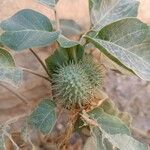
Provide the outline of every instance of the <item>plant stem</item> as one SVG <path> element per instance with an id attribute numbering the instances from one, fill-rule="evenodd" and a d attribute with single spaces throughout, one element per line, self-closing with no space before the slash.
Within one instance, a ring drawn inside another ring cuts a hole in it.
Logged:
<path id="1" fill-rule="evenodd" d="M 0 83 L 0 86 L 6 89 L 17 97 L 26 105 L 28 105 L 28 103 L 24 97 L 25 96 L 23 96 L 17 92 L 15 91 L 11 88 L 2 83 Z"/>
<path id="2" fill-rule="evenodd" d="M 80 111 L 75 109 L 71 111 L 69 115 L 69 120 L 67 124 L 67 127 L 64 134 L 59 138 L 57 139 L 58 149 L 62 150 L 66 150 L 68 145 L 69 145 L 69 142 L 74 130 L 74 128 L 77 118 L 78 120 L 79 113 Z"/>
<path id="3" fill-rule="evenodd" d="M 50 78 L 47 77 L 35 72 L 32 70 L 26 68 L 22 68 L 23 70 L 24 71 L 32 74 L 42 78 L 48 81 L 51 81 Z"/>
<path id="4" fill-rule="evenodd" d="M 29 50 L 30 50 L 40 63 L 48 75 L 49 77 L 50 75 L 45 65 L 39 56 L 30 48 Z"/>
<path id="5" fill-rule="evenodd" d="M 54 12 L 56 24 L 56 30 L 59 31 L 60 29 L 60 24 L 58 15 L 56 6 L 55 5 Z"/>

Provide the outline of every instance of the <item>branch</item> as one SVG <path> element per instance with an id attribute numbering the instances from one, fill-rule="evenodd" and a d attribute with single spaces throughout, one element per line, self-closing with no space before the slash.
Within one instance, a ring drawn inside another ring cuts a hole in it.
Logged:
<path id="1" fill-rule="evenodd" d="M 48 81 L 51 81 L 50 78 L 47 77 L 35 72 L 32 70 L 26 68 L 22 68 L 23 70 L 24 71 L 32 74 L 42 78 Z"/>
<path id="2" fill-rule="evenodd" d="M 48 75 L 49 77 L 50 75 L 45 65 L 39 56 L 30 48 L 29 50 L 30 50 L 40 63 Z"/>
<path id="3" fill-rule="evenodd" d="M 11 88 L 2 83 L 0 83 L 0 86 L 6 89 L 17 97 L 26 105 L 28 105 L 28 103 L 24 97 L 25 96 L 23 96 L 17 92 L 15 91 Z"/>

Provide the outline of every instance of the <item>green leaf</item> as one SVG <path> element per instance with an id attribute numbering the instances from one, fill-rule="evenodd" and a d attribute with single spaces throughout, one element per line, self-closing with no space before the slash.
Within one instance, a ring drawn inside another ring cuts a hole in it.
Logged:
<path id="1" fill-rule="evenodd" d="M 118 109 L 115 105 L 115 104 L 112 100 L 108 99 L 106 100 L 102 103 L 101 107 L 104 111 L 106 113 L 111 115 L 116 116 L 119 114 L 119 110 Z"/>
<path id="2" fill-rule="evenodd" d="M 13 58 L 9 52 L 3 48 L 0 48 L 0 67 L 15 67 L 15 63 Z"/>
<path id="3" fill-rule="evenodd" d="M 117 117 L 116 116 L 112 116 L 104 112 L 102 108 L 95 108 L 95 109 L 89 112 L 88 114 L 91 120 L 92 119 L 98 125 L 94 126 L 90 126 L 92 136 L 92 140 L 95 148 L 94 150 L 126 150 L 128 145 L 128 149 L 133 150 L 148 150 L 147 147 L 148 149 L 147 145 L 145 145 L 137 141 L 131 137 L 130 136 L 130 132 L 126 125 Z"/>
<path id="4" fill-rule="evenodd" d="M 60 47 L 64 48 L 68 48 L 73 47 L 79 45 L 79 42 L 71 40 L 70 40 L 64 36 L 62 35 L 60 35 L 58 39 L 59 40 L 57 40 L 60 45 Z"/>
<path id="5" fill-rule="evenodd" d="M 21 68 L 13 67 L 0 67 L 0 81 L 8 83 L 16 87 L 18 87 L 21 83 L 23 79 L 22 78 L 23 76 L 23 72 Z"/>
<path id="6" fill-rule="evenodd" d="M 54 32 L 52 28 L 52 24 L 51 23 L 47 17 L 33 10 L 27 9 L 23 9 L 25 10 L 22 10 L 17 13 L 10 18 L 6 20 L 1 22 L 1 27 L 5 32 L 0 36 L 1 40 L 0 41 L 5 45 L 12 49 L 17 50 L 17 51 L 33 47 L 41 47 L 46 46 L 56 41 L 59 35 L 59 32 Z"/>
<path id="7" fill-rule="evenodd" d="M 38 106 L 32 113 L 29 117 L 28 123 L 41 131 L 42 133 L 47 134 L 51 132 L 54 127 L 57 118 L 56 117 L 56 107 L 55 103 L 51 100 L 50 99 L 46 99 L 42 101 Z"/>
<path id="8" fill-rule="evenodd" d="M 62 65 L 68 63 L 69 59 L 68 53 L 67 53 L 66 49 L 62 48 L 57 49 L 55 52 L 53 52 L 55 53 L 50 56 L 45 60 L 48 70 L 50 73 L 50 74 L 54 72 L 56 69 L 57 68 Z"/>
<path id="9" fill-rule="evenodd" d="M 60 19 L 60 26 L 62 33 L 64 36 L 68 36 L 81 35 L 83 32 L 81 26 L 74 21 L 75 20 L 65 19 Z"/>
<path id="10" fill-rule="evenodd" d="M 95 109 L 88 113 L 90 117 L 90 118 L 94 119 L 105 132 L 109 134 L 126 134 L 130 135 L 130 132 L 128 128 L 118 117 L 110 115 L 104 112 L 103 109 L 99 108 L 95 108 Z"/>
<path id="11" fill-rule="evenodd" d="M 144 144 L 143 144 L 139 142 L 133 138 L 129 136 L 124 134 L 125 135 L 119 134 L 115 135 L 112 136 L 112 137 L 115 142 L 117 143 L 117 147 L 121 150 L 128 150 L 126 149 L 133 150 L 148 150 L 148 145 Z"/>
<path id="12" fill-rule="evenodd" d="M 92 130 L 92 134 L 91 141 L 90 141 L 93 146 L 94 149 L 92 150 L 128 150 L 126 149 L 133 150 L 148 150 L 148 145 L 144 144 L 141 143 L 136 140 L 130 136 L 125 134 L 119 134 L 109 135 L 104 132 L 100 131 L 100 129 L 96 127 L 93 127 Z"/>
<path id="13" fill-rule="evenodd" d="M 71 47 L 67 49 L 69 58 L 69 61 L 73 61 L 78 62 L 83 58 L 84 52 L 84 47 L 83 46 L 79 44 L 79 45 L 72 47 Z"/>
<path id="14" fill-rule="evenodd" d="M 60 26 L 61 34 L 67 37 L 74 36 L 78 36 L 82 34 L 83 34 L 83 30 L 81 26 L 76 22 L 74 20 L 68 19 L 61 19 L 59 20 Z M 52 21 L 52 26 L 53 24 L 54 29 L 56 29 L 56 22 L 54 21 Z"/>
<path id="15" fill-rule="evenodd" d="M 103 53 L 112 60 L 121 66 L 132 71 L 136 74 L 143 79 L 148 80 L 150 80 L 150 50 L 149 52 L 150 46 L 150 30 L 149 26 L 148 26 L 137 19 L 135 18 L 127 18 L 113 23 L 105 27 L 100 31 L 96 37 L 92 38 L 90 36 L 86 36 L 86 38 L 98 48 L 100 49 L 102 53 Z"/>
<path id="16" fill-rule="evenodd" d="M 63 65 L 65 65 L 72 61 L 73 61 L 77 62 L 81 60 L 84 54 L 84 48 L 80 45 L 78 45 L 74 46 L 70 44 L 70 46 L 73 46 L 73 47 L 63 48 L 61 47 L 55 51 L 53 55 L 49 56 L 45 61 L 49 72 L 50 74 L 56 71 L 56 69 L 59 69 L 57 68 Z M 64 43 L 63 42 L 65 41 L 61 41 L 62 42 L 61 45 L 62 47 Z M 71 43 L 75 43 L 72 41 L 68 41 Z"/>
<path id="17" fill-rule="evenodd" d="M 0 48 L 0 81 L 9 83 L 13 85 L 14 86 L 18 86 L 20 85 L 22 80 L 23 72 L 21 68 L 15 67 L 15 63 L 13 58 L 9 52 L 2 48 Z"/>
<path id="18" fill-rule="evenodd" d="M 0 43 L 0 47 L 4 47 L 1 42 Z"/>
<path id="19" fill-rule="evenodd" d="M 121 119 L 126 125 L 130 127 L 132 121 L 132 117 L 126 112 L 120 112 L 117 107 L 116 107 L 114 102 L 112 100 L 108 99 L 106 100 L 105 100 L 101 106 L 101 107 L 104 111 L 105 112 L 108 114 L 115 116 Z"/>
<path id="20" fill-rule="evenodd" d="M 55 7 L 55 6 L 59 0 L 36 0 L 39 2 L 49 7 Z"/>
<path id="21" fill-rule="evenodd" d="M 118 20 L 120 20 L 124 18 L 131 17 L 135 17 L 137 16 L 139 3 L 137 0 L 89 0 L 90 13 L 91 17 L 91 21 L 93 25 L 93 30 L 99 30 L 105 26 L 109 24 Z"/>
<path id="22" fill-rule="evenodd" d="M 86 142 L 84 146 L 83 150 L 92 150 L 90 149 L 95 150 L 112 150 L 112 145 L 109 144 L 108 146 L 108 142 L 104 139 L 104 141 L 100 130 L 95 130 L 93 134 L 92 132 L 93 136 L 89 137 Z"/>

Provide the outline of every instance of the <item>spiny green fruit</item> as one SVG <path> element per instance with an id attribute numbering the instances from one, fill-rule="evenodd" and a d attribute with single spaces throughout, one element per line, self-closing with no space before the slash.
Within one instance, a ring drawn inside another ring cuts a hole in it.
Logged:
<path id="1" fill-rule="evenodd" d="M 89 103 L 93 96 L 93 93 L 95 89 L 101 85 L 101 78 L 100 71 L 93 61 L 92 59 L 87 59 L 83 60 L 78 63 L 73 63 L 75 62 L 70 63 L 67 65 L 63 65 L 57 69 L 55 73 L 53 74 L 52 79 L 53 83 L 52 84 L 52 88 L 54 93 L 54 97 L 62 102 L 63 106 L 68 108 L 77 106 L 81 107 L 85 104 Z"/>
<path id="2" fill-rule="evenodd" d="M 102 77 L 101 70 L 100 66 L 93 61 L 92 57 L 88 56 L 84 57 L 84 58 L 82 62 L 83 67 L 85 71 L 89 78 L 91 84 L 95 91 L 95 88 L 97 88 L 101 87 L 102 81 Z"/>
<path id="3" fill-rule="evenodd" d="M 72 106 L 74 107 L 78 105 L 82 106 L 85 103 L 90 99 L 92 95 L 91 90 L 91 85 L 87 75 L 80 64 L 74 64 L 72 63 L 67 66 L 62 66 L 58 71 L 57 69 L 57 73 L 53 74 L 53 83 L 52 87 L 54 91 L 55 94 L 54 97 L 59 99 L 62 100 L 63 105 L 68 108 L 68 107 Z"/>

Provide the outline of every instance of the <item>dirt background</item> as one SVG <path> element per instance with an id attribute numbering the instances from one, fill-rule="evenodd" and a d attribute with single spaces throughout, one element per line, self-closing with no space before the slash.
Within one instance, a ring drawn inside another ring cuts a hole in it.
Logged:
<path id="1" fill-rule="evenodd" d="M 104 83 L 103 88 L 108 94 L 113 101 L 117 104 L 120 109 L 127 111 L 132 115 L 133 119 L 133 125 L 137 128 L 141 130 L 147 134 L 150 129 L 150 83 L 143 81 L 137 77 L 121 75 L 111 71 L 108 71 L 104 79 Z M 18 89 L 14 90 L 22 94 L 26 100 L 30 103 L 31 107 L 34 107 L 42 97 L 50 96 L 50 85 L 46 81 L 35 76 L 27 73 L 22 84 Z M 59 18 L 65 18 L 74 20 L 84 28 L 88 29 L 89 25 L 88 5 L 87 0 L 60 0 L 57 7 L 58 11 Z M 39 11 L 47 16 L 53 20 L 54 16 L 53 11 L 48 9 L 48 8 L 37 3 L 33 0 L 20 0 L 22 1 L 14 0 L 0 0 L 0 20 L 7 19 L 5 18 L 9 17 L 19 10 L 26 8 L 30 8 Z M 28 109 L 21 101 L 8 91 L 4 88 L 0 87 L 0 121 L 5 121 L 15 116 L 22 114 L 26 111 L 28 111 Z M 21 66 L 32 69 L 40 73 L 45 74 L 43 70 L 40 65 L 34 57 L 29 51 L 24 51 L 20 53 L 12 53 L 16 60 L 16 63 Z M 140 0 L 141 4 L 140 3 L 139 13 L 138 17 L 143 21 L 150 24 L 150 0 Z M 39 50 L 36 49 L 36 51 L 43 60 L 47 57 L 47 54 L 51 54 L 52 48 L 43 48 Z M 150 143 L 150 139 L 145 141 Z"/>

